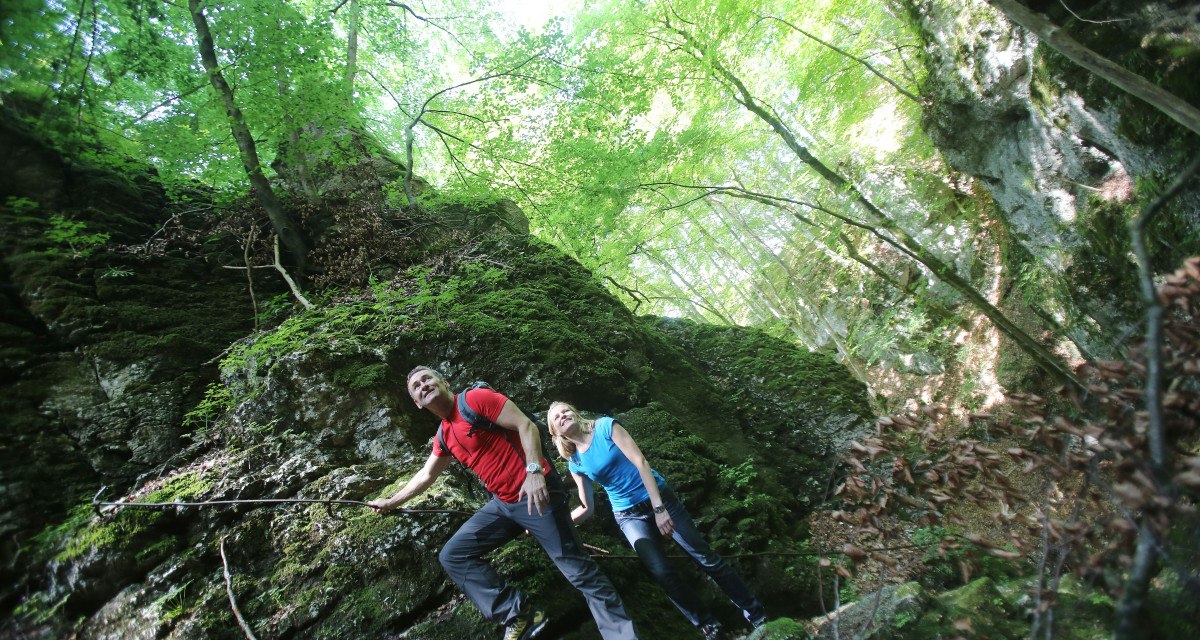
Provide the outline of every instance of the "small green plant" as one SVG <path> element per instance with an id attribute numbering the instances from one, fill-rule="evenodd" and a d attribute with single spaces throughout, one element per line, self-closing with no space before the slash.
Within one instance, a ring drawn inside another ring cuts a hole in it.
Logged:
<path id="1" fill-rule="evenodd" d="M 131 270 L 114 267 L 109 267 L 98 277 L 102 279 L 119 278 L 126 278 L 131 276 L 135 273 Z"/>
<path id="2" fill-rule="evenodd" d="M 719 472 L 719 477 L 722 482 L 726 483 L 739 490 L 747 487 L 757 478 L 758 474 L 754 467 L 753 460 L 747 460 L 738 465 L 734 466 L 723 465 Z"/>
<path id="3" fill-rule="evenodd" d="M 157 600 L 153 602 L 152 607 L 158 609 L 160 613 L 160 620 L 163 622 L 168 622 L 184 614 L 187 609 L 187 604 L 184 597 L 186 590 L 193 580 L 188 580 L 182 584 L 174 586 L 165 594 Z"/>
<path id="4" fill-rule="evenodd" d="M 283 316 L 294 307 L 290 294 L 282 293 L 260 303 L 258 312 L 256 319 L 260 325 L 271 324 L 278 318 Z"/>
<path id="5" fill-rule="evenodd" d="M 43 624 L 54 618 L 58 612 L 67 601 L 71 594 L 66 595 L 56 601 L 52 600 L 52 596 L 45 592 L 36 592 L 16 606 L 14 612 L 16 616 L 38 625 Z"/>
<path id="6" fill-rule="evenodd" d="M 234 407 L 234 402 L 231 389 L 222 384 L 214 383 L 209 385 L 201 402 L 184 416 L 183 423 L 185 427 L 193 428 L 202 432 L 208 429 L 211 422 Z"/>
<path id="7" fill-rule="evenodd" d="M 44 231 L 44 237 L 49 241 L 57 245 L 46 250 L 47 254 L 56 254 L 63 253 L 63 247 L 69 249 L 72 258 L 88 257 L 99 247 L 107 243 L 110 238 L 110 234 L 104 233 L 87 233 L 87 225 L 83 222 L 70 220 L 59 214 L 55 214 L 50 217 L 50 227 Z"/>
<path id="8" fill-rule="evenodd" d="M 31 212 L 39 208 L 39 204 L 35 201 L 28 198 L 10 196 L 6 198 L 5 207 L 19 215 Z"/>

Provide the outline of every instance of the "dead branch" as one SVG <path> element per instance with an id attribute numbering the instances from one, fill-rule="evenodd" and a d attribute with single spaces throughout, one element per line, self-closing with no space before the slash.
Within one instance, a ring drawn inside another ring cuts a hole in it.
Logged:
<path id="1" fill-rule="evenodd" d="M 281 275 L 298 301 L 302 304 L 306 310 L 311 310 L 316 307 L 309 301 L 305 297 L 299 287 L 281 263 L 280 252 L 280 244 L 278 234 L 274 239 L 274 267 Z"/>
<path id="2" fill-rule="evenodd" d="M 249 640 L 257 640 L 249 626 L 243 617 L 237 605 L 233 592 L 231 575 L 226 557 L 224 545 L 225 541 L 223 537 L 220 544 L 220 554 L 223 566 L 223 572 L 229 599 L 232 611 L 241 629 Z"/>

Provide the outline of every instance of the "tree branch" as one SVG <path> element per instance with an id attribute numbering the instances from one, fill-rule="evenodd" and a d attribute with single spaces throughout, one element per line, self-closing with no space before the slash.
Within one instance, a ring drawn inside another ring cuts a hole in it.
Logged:
<path id="1" fill-rule="evenodd" d="M 875 68 L 869 61 L 855 56 L 830 43 L 829 43 L 784 19 L 769 15 L 762 16 L 760 20 L 774 20 L 813 40 L 823 46 L 837 53 L 858 63 L 885 82 L 893 87 L 903 96 L 915 102 L 922 102 L 919 97 L 902 87 L 896 82 Z"/>
<path id="2" fill-rule="evenodd" d="M 280 247 L 279 236 L 276 235 L 274 241 L 274 267 L 281 275 L 298 301 L 303 305 L 306 310 L 311 310 L 316 307 L 305 297 L 297 284 L 292 278 L 282 264 L 280 258 Z"/>
<path id="3" fill-rule="evenodd" d="M 1131 225 L 1131 240 L 1138 265 L 1141 299 L 1146 308 L 1146 356 L 1147 375 L 1145 383 L 1145 401 L 1148 414 L 1147 435 L 1150 451 L 1150 457 L 1156 480 L 1165 486 L 1169 481 L 1167 469 L 1164 419 L 1162 406 L 1163 382 L 1165 375 L 1162 359 L 1162 324 L 1163 308 L 1154 284 L 1152 267 L 1145 237 L 1147 227 L 1160 210 L 1183 190 L 1188 181 L 1200 170 L 1200 155 L 1198 155 L 1171 184 L 1163 194 L 1144 209 Z"/>
<path id="4" fill-rule="evenodd" d="M 232 611 L 240 627 L 246 636 L 248 640 L 257 640 L 249 626 L 243 617 L 237 605 L 233 592 L 231 575 L 226 557 L 224 545 L 225 541 L 223 537 L 220 544 L 220 555 L 223 566 L 223 574 Z"/>
<path id="5" fill-rule="evenodd" d="M 1015 0 L 987 0 L 990 4 L 1001 12 L 1013 22 L 1033 33 L 1043 42 L 1077 64 L 1133 96 L 1146 102 L 1192 132 L 1200 134 L 1200 110 L 1166 90 L 1100 55 L 1075 40 L 1044 16 L 1034 12 Z"/>

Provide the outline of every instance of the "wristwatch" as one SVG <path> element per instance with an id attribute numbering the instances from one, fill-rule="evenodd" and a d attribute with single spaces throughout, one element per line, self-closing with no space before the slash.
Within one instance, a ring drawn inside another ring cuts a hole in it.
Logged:
<path id="1" fill-rule="evenodd" d="M 536 462 L 532 462 L 526 465 L 525 470 L 527 474 L 540 474 L 544 471 L 541 465 Z"/>
<path id="2" fill-rule="evenodd" d="M 667 509 L 666 509 L 665 505 L 660 505 L 656 507 L 654 507 L 653 512 L 656 514 L 660 514 L 666 512 Z"/>

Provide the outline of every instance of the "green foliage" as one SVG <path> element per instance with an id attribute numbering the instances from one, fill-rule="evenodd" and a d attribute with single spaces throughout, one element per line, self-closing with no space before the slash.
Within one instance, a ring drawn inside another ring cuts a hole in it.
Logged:
<path id="1" fill-rule="evenodd" d="M 160 622 L 168 623 L 184 614 L 190 607 L 190 601 L 185 595 L 193 580 L 188 580 L 180 584 L 173 585 L 163 595 L 151 603 L 151 608 L 159 611 L 159 618 Z"/>
<path id="2" fill-rule="evenodd" d="M 201 432 L 205 431 L 213 421 L 223 415 L 234 406 L 233 394 L 229 387 L 219 383 L 212 383 L 206 388 L 204 396 L 200 403 L 183 417 L 183 425 Z"/>
<path id="3" fill-rule="evenodd" d="M 88 227 L 84 222 L 70 220 L 59 214 L 50 216 L 49 226 L 44 232 L 44 237 L 56 246 L 46 249 L 47 254 L 57 254 L 62 252 L 64 245 L 70 252 L 70 257 L 80 258 L 89 256 L 99 247 L 107 243 L 111 236 L 107 233 L 86 233 Z"/>
<path id="4" fill-rule="evenodd" d="M 719 473 L 719 477 L 722 482 L 731 485 L 737 489 L 741 490 L 752 484 L 758 475 L 754 468 L 754 464 L 751 460 L 747 460 L 736 466 L 722 465 Z"/>
<path id="5" fill-rule="evenodd" d="M 24 197 L 7 196 L 4 206 L 18 216 L 23 216 L 31 212 L 38 210 L 40 206 L 38 202 Z"/>
<path id="6" fill-rule="evenodd" d="M 109 267 L 100 274 L 99 278 L 104 279 L 127 278 L 133 276 L 134 272 L 131 270 L 118 267 Z"/>
<path id="7" fill-rule="evenodd" d="M 69 593 L 55 600 L 48 592 L 36 592 L 17 605 L 13 612 L 18 618 L 23 619 L 35 625 L 43 625 L 55 619 L 71 597 Z"/>

